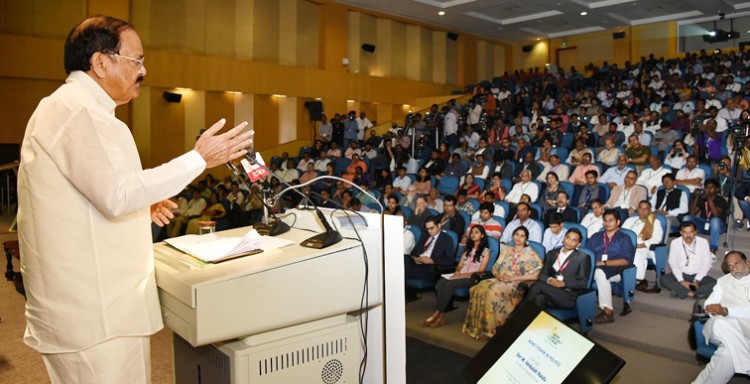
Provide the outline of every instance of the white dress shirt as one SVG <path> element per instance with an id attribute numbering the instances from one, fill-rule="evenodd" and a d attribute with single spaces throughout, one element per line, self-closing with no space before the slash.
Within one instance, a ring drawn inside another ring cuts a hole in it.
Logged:
<path id="1" fill-rule="evenodd" d="M 518 204 L 522 195 L 526 194 L 530 197 L 532 202 L 536 201 L 538 197 L 539 191 L 538 187 L 535 183 L 531 182 L 523 183 L 519 182 L 514 185 L 510 192 L 506 196 L 506 201 L 514 204 Z"/>
<path id="2" fill-rule="evenodd" d="M 670 244 L 668 262 L 671 270 L 678 282 L 684 280 L 683 274 L 696 275 L 694 280 L 699 281 L 708 274 L 711 267 L 711 254 L 708 241 L 706 239 L 696 236 L 691 245 L 686 244 L 682 237 L 674 239 Z"/>

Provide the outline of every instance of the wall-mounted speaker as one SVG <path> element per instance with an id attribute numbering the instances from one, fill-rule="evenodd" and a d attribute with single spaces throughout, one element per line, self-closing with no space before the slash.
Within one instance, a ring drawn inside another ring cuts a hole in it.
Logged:
<path id="1" fill-rule="evenodd" d="M 308 110 L 311 121 L 321 121 L 323 114 L 323 103 L 320 101 L 307 101 L 303 104 Z"/>
<path id="2" fill-rule="evenodd" d="M 362 44 L 362 49 L 367 52 L 372 53 L 374 53 L 375 52 L 376 46 L 371 44 Z"/>
<path id="3" fill-rule="evenodd" d="M 459 37 L 458 34 L 452 32 L 448 32 L 447 34 L 447 38 L 453 41 L 456 41 L 458 38 Z"/>
<path id="4" fill-rule="evenodd" d="M 163 97 L 167 102 L 172 103 L 177 103 L 181 102 L 182 94 L 165 91 L 164 93 L 163 91 Z"/>
<path id="5" fill-rule="evenodd" d="M 622 32 L 614 32 L 612 35 L 613 39 L 621 39 L 625 38 L 626 34 L 624 31 Z"/>
<path id="6" fill-rule="evenodd" d="M 524 45 L 526 46 L 522 46 L 522 51 L 526 53 L 531 52 L 533 49 L 533 45 Z"/>

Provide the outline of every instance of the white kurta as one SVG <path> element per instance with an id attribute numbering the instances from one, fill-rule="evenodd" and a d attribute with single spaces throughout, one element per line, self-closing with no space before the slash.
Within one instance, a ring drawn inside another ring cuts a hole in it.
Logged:
<path id="1" fill-rule="evenodd" d="M 19 202 L 18 223 L 22 262 L 21 266 L 28 300 L 26 306 L 27 325 L 25 343 L 43 353 L 53 353 L 78 351 L 114 337 L 149 335 L 163 328 L 154 275 L 149 206 L 178 193 L 205 169 L 205 162 L 197 152 L 192 151 L 156 168 L 143 170 L 131 131 L 113 115 L 116 104 L 96 82 L 83 72 L 73 72 L 62 86 L 41 102 L 29 121 L 23 142 L 18 187 Z"/>

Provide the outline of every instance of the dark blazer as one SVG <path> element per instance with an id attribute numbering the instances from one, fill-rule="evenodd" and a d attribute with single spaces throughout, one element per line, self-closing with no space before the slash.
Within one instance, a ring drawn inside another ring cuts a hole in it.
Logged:
<path id="1" fill-rule="evenodd" d="M 446 233 L 441 233 L 438 237 L 432 251 L 431 257 L 435 265 L 440 266 L 451 266 L 455 264 L 455 249 L 451 238 Z M 411 252 L 411 256 L 420 256 L 429 237 L 429 234 L 425 231 Z"/>
<path id="2" fill-rule="evenodd" d="M 580 222 L 577 212 L 568 205 L 562 212 L 563 220 L 565 222 L 569 222 L 576 223 Z M 549 225 L 548 221 L 551 214 L 557 212 L 557 208 L 551 208 L 546 211 L 544 216 L 545 220 L 545 225 L 547 226 Z"/>
<path id="3" fill-rule="evenodd" d="M 589 256 L 585 253 L 574 250 L 564 264 L 568 263 L 562 273 L 565 286 L 564 291 L 572 297 L 576 297 L 580 291 L 587 288 L 588 278 L 591 268 Z M 544 266 L 539 277 L 539 281 L 546 282 L 548 278 L 557 276 L 554 266 L 557 261 L 559 253 L 562 248 L 557 248 L 547 253 Z"/>

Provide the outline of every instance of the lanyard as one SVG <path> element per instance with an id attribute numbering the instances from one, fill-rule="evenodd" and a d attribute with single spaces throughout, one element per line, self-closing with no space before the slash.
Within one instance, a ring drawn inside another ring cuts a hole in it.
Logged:
<path id="1" fill-rule="evenodd" d="M 706 215 L 706 219 L 709 220 L 710 220 L 712 215 L 712 211 L 709 208 L 708 202 L 707 199 L 704 203 Z"/>
<path id="2" fill-rule="evenodd" d="M 693 245 L 693 249 L 691 250 L 687 248 L 683 238 L 682 242 L 682 246 L 686 257 L 686 261 L 685 266 L 689 266 L 690 260 L 690 254 L 696 255 L 696 249 L 695 251 L 696 244 L 694 241 Z"/>
<path id="3" fill-rule="evenodd" d="M 561 273 L 566 269 L 570 262 L 570 253 L 568 256 L 565 263 L 561 266 L 560 257 L 558 256 L 562 255 L 562 249 L 558 255 L 557 263 L 556 264 L 558 268 L 557 268 L 559 273 Z"/>
<path id="4" fill-rule="evenodd" d="M 608 254 L 608 248 L 614 238 L 614 234 L 613 236 L 610 240 L 609 238 L 608 240 L 607 235 L 605 230 L 603 233 L 604 252 L 604 254 Z"/>

